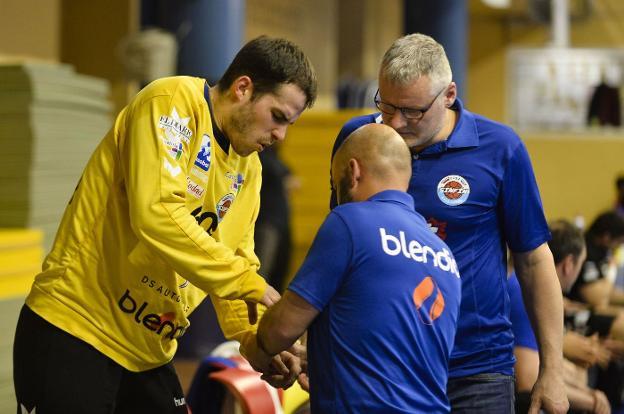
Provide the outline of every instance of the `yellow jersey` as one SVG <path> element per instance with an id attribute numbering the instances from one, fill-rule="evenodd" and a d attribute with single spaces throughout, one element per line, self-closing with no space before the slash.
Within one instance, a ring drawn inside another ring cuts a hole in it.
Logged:
<path id="1" fill-rule="evenodd" d="M 257 153 L 242 158 L 230 147 L 226 137 L 214 126 L 208 86 L 203 78 L 171 77 L 155 81 L 142 90 L 118 116 L 113 127 L 103 139 L 90 159 L 63 216 L 51 251 L 44 261 L 41 273 L 36 278 L 25 303 L 35 312 L 54 325 L 81 339 L 129 370 L 142 371 L 159 366 L 171 360 L 177 348 L 177 340 L 189 326 L 188 315 L 210 293 L 226 338 L 242 340 L 256 329 L 248 324 L 245 303 L 241 299 L 260 300 L 268 286 L 258 272 L 259 263 L 254 251 L 254 224 L 258 213 L 261 167 Z"/>

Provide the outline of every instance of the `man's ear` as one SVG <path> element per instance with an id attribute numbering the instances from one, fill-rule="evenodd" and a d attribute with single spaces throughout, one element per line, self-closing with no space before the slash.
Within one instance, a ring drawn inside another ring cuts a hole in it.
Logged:
<path id="1" fill-rule="evenodd" d="M 455 83 L 456 82 L 451 82 L 448 87 L 446 93 L 445 91 L 444 100 L 445 107 L 450 108 L 454 103 L 457 97 L 457 87 Z"/>
<path id="2" fill-rule="evenodd" d="M 230 87 L 230 92 L 237 102 L 238 101 L 251 100 L 251 96 L 253 95 L 253 82 L 249 76 L 244 75 L 240 76 L 233 81 Z"/>
<path id="3" fill-rule="evenodd" d="M 361 178 L 361 168 L 358 161 L 354 158 L 350 158 L 349 162 L 350 186 L 351 188 L 355 188 L 360 180 Z"/>
<path id="4" fill-rule="evenodd" d="M 562 263 L 562 268 L 564 275 L 566 278 L 573 272 L 575 265 L 575 258 L 572 254 L 568 254 L 563 258 Z"/>

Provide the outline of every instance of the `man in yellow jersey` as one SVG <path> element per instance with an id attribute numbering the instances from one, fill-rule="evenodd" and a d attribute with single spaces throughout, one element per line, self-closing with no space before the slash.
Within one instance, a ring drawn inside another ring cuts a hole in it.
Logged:
<path id="1" fill-rule="evenodd" d="M 257 272 L 259 265 L 253 246 L 254 226 L 260 202 L 261 166 L 256 153 L 284 138 L 287 129 L 316 98 L 316 79 L 312 65 L 300 49 L 289 41 L 262 36 L 243 46 L 216 86 L 210 87 L 204 79 L 188 77 L 164 78 L 149 84 L 124 108 L 92 156 L 67 207 L 51 251 L 33 285 L 19 318 L 14 345 L 14 379 L 19 413 L 187 413 L 187 407 L 171 360 L 177 348 L 177 340 L 189 326 L 188 315 L 209 294 L 226 337 L 240 341 L 243 354 L 254 355 L 256 304 L 271 305 L 280 297 Z"/>

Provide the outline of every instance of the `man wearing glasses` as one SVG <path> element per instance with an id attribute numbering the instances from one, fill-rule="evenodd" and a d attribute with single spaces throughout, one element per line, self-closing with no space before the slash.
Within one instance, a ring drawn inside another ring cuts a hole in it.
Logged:
<path id="1" fill-rule="evenodd" d="M 412 153 L 412 175 L 408 191 L 414 198 L 416 210 L 424 216 L 433 231 L 448 244 L 456 258 L 462 280 L 462 300 L 455 343 L 450 362 L 447 390 L 453 413 L 513 413 L 513 336 L 509 319 L 509 298 L 506 291 L 506 247 L 510 248 L 527 307 L 537 334 L 540 350 L 540 375 L 532 394 L 532 412 L 537 413 L 540 407 L 547 412 L 564 413 L 568 406 L 562 376 L 562 300 L 551 253 L 547 244 L 550 237 L 532 167 L 525 147 L 512 129 L 467 111 L 459 99 L 448 60 L 442 46 L 430 37 L 420 34 L 411 34 L 395 41 L 384 55 L 379 72 L 379 90 L 374 99 L 380 113 L 354 118 L 344 125 L 334 145 L 334 154 L 350 132 L 367 123 L 381 123 L 391 126 L 404 138 Z M 332 191 L 331 207 L 336 206 L 335 191 Z"/>

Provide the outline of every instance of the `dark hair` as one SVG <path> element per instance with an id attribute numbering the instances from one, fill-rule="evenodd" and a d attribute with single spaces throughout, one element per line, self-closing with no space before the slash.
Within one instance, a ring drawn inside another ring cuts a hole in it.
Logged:
<path id="1" fill-rule="evenodd" d="M 246 75 L 250 77 L 254 86 L 253 99 L 267 93 L 273 93 L 283 84 L 293 84 L 299 87 L 306 96 L 306 105 L 309 109 L 316 99 L 317 89 L 317 82 L 315 72 L 310 62 L 301 49 L 293 43 L 284 39 L 261 36 L 252 40 L 243 46 L 218 82 L 218 88 L 224 92 L 238 77 Z"/>
<path id="2" fill-rule="evenodd" d="M 563 259 L 569 255 L 572 255 L 576 262 L 586 244 L 581 230 L 577 227 L 568 221 L 562 219 L 550 222 L 549 227 L 552 237 L 548 244 L 553 256 L 555 264 L 559 264 Z"/>
<path id="3" fill-rule="evenodd" d="M 592 222 L 586 234 L 588 238 L 593 237 L 599 237 L 608 234 L 610 237 L 615 238 L 624 236 L 624 219 L 617 213 L 613 211 L 609 211 L 601 214 Z"/>
<path id="4" fill-rule="evenodd" d="M 624 189 L 624 175 L 620 175 L 622 176 L 617 177 L 616 182 L 616 187 L 621 190 L 622 189 Z"/>

